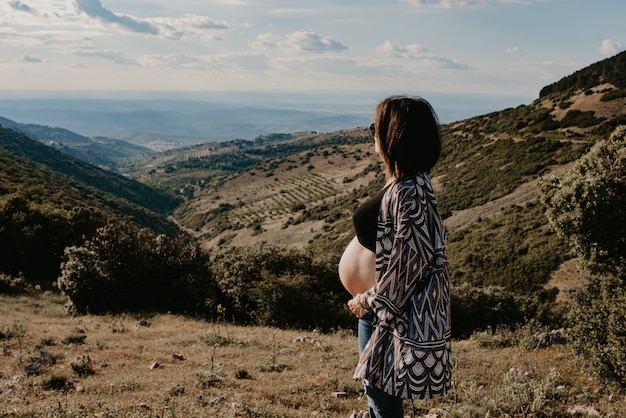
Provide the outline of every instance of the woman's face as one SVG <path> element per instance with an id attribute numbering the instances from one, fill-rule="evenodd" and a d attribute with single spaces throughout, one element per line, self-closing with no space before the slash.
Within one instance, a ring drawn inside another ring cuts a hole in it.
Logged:
<path id="1" fill-rule="evenodd" d="M 375 152 L 380 156 L 382 157 L 380 153 L 380 145 L 379 141 L 378 136 L 375 130 L 375 124 L 372 124 L 370 127 L 370 131 L 374 139 L 375 148 Z"/>

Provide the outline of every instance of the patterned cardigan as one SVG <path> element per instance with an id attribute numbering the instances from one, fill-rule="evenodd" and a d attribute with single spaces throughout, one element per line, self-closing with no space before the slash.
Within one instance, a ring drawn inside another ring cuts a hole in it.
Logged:
<path id="1" fill-rule="evenodd" d="M 430 178 L 427 174 L 419 174 L 413 177 L 399 181 L 387 189 L 382 201 L 378 219 L 376 253 L 376 285 L 366 293 L 366 298 L 375 316 L 375 328 L 369 341 L 362 353 L 354 375 L 354 379 L 367 379 L 369 383 L 394 396 L 416 399 L 430 399 L 445 395 L 450 388 L 452 374 L 451 351 L 450 296 L 449 276 L 445 248 L 445 233 L 438 210 Z"/>

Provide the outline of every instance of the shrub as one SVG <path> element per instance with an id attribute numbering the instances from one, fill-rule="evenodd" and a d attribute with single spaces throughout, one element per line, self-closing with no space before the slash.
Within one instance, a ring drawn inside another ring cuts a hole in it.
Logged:
<path id="1" fill-rule="evenodd" d="M 601 141 L 594 145 L 586 156 L 581 158 L 566 176 L 561 179 L 553 177 L 543 178 L 540 184 L 543 199 L 548 207 L 547 215 L 554 229 L 561 235 L 567 238 L 579 257 L 579 264 L 588 272 L 584 285 L 572 292 L 571 315 L 571 332 L 575 349 L 591 362 L 603 376 L 610 377 L 626 387 L 626 354 L 623 349 L 626 343 L 624 328 L 626 321 L 626 128 L 622 126 L 615 130 L 609 139 Z"/>
<path id="2" fill-rule="evenodd" d="M 94 370 L 89 356 L 80 356 L 75 363 L 71 363 L 71 368 L 79 377 L 83 377 L 90 376 L 95 374 L 95 370 Z"/>
<path id="3" fill-rule="evenodd" d="M 337 273 L 335 260 L 316 260 L 309 254 L 302 251 L 286 249 L 264 243 L 251 248 L 235 247 L 219 250 L 212 259 L 213 274 L 225 298 L 224 306 L 235 322 L 245 324 L 252 323 L 264 325 L 293 328 L 321 328 L 327 330 L 334 327 L 354 326 L 354 319 L 346 308 L 346 303 L 349 297 L 341 285 Z"/>
<path id="4" fill-rule="evenodd" d="M 602 95 L 600 100 L 605 102 L 615 100 L 621 98 L 626 97 L 626 89 L 618 89 L 616 90 L 612 90 Z"/>
<path id="5" fill-rule="evenodd" d="M 580 159 L 567 175 L 560 179 L 550 176 L 542 178 L 539 184 L 542 192 L 542 199 L 547 208 L 546 214 L 552 226 L 558 234 L 566 238 L 589 270 L 596 274 L 613 273 L 626 270 L 626 202 L 626 126 L 617 128 L 608 140 L 601 141 L 594 145 L 586 155 Z"/>
<path id="6" fill-rule="evenodd" d="M 182 236 L 157 235 L 147 228 L 141 229 L 125 222 L 111 223 L 97 230 L 96 235 L 81 246 L 66 248 L 66 260 L 62 265 L 62 273 L 57 285 L 69 298 L 73 309 L 78 313 L 96 313 L 130 311 L 169 311 L 181 313 L 204 312 L 206 298 L 216 299 L 214 283 L 211 279 L 206 256 L 197 245 L 189 242 Z"/>
<path id="7" fill-rule="evenodd" d="M 221 376 L 216 374 L 212 372 L 202 371 L 198 371 L 196 374 L 196 386 L 204 389 L 218 386 L 222 383 L 223 379 Z"/>
<path id="8" fill-rule="evenodd" d="M 78 334 L 73 334 L 66 337 L 62 340 L 62 343 L 68 345 L 72 344 L 77 345 L 84 344 L 85 341 L 87 337 L 85 334 L 80 333 Z"/>
<path id="9" fill-rule="evenodd" d="M 581 127 L 583 128 L 592 126 L 597 125 L 607 118 L 595 118 L 595 111 L 585 111 L 585 112 L 578 110 L 569 110 L 561 121 L 560 124 L 562 128 L 573 126 Z"/>
<path id="10" fill-rule="evenodd" d="M 93 234 L 97 227 L 102 225 L 101 215 L 95 210 L 83 208 L 78 208 L 68 211 L 55 208 L 51 206 L 33 203 L 29 197 L 18 194 L 3 196 L 0 200 L 0 265 L 0 271 L 15 277 L 22 277 L 26 282 L 48 286 L 58 277 L 64 250 L 67 246 L 75 245 L 85 236 L 89 237 Z M 0 293 L 4 286 L 0 282 Z"/>
<path id="11" fill-rule="evenodd" d="M 0 294 L 14 295 L 26 292 L 28 287 L 24 280 L 23 276 L 17 277 L 12 277 L 11 275 L 0 273 Z"/>
<path id="12" fill-rule="evenodd" d="M 477 331 L 488 331 L 493 334 L 513 330 L 527 323 L 532 318 L 534 323 L 554 327 L 562 326 L 567 311 L 566 307 L 555 302 L 555 292 L 546 291 L 524 294 L 498 286 L 480 287 L 473 286 L 468 283 L 452 286 L 451 299 L 452 332 L 454 338 L 467 338 Z"/>
<path id="13" fill-rule="evenodd" d="M 66 389 L 71 386 L 71 381 L 65 376 L 52 375 L 51 377 L 43 382 L 43 388 L 47 390 L 62 390 Z"/>
<path id="14" fill-rule="evenodd" d="M 589 360 L 601 376 L 615 380 L 623 386 L 626 386 L 626 335 L 623 330 L 626 322 L 626 295 L 624 278 L 619 278 L 613 275 L 604 276 L 590 276 L 585 279 L 584 286 L 576 289 L 572 292 L 572 314 L 570 319 L 572 323 L 571 334 L 575 350 Z"/>
<path id="15" fill-rule="evenodd" d="M 246 369 L 238 369 L 235 373 L 235 378 L 238 379 L 252 379 L 252 377 Z"/>

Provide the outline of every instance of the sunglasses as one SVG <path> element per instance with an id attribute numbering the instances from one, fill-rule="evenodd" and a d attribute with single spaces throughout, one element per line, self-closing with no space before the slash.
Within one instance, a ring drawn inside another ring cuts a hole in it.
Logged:
<path id="1" fill-rule="evenodd" d="M 373 136 L 375 137 L 376 130 L 375 129 L 375 125 L 376 124 L 372 123 L 369 128 L 370 131 L 372 135 Z"/>

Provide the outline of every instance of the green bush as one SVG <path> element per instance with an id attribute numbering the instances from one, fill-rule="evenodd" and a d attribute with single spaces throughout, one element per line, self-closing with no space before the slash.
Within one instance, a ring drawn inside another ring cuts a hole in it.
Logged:
<path id="1" fill-rule="evenodd" d="M 451 297 L 451 313 L 453 338 L 461 339 L 467 338 L 478 331 L 486 331 L 511 330 L 525 323 L 532 318 L 536 324 L 542 324 L 555 328 L 562 326 L 567 311 L 566 307 L 555 302 L 555 292 L 544 291 L 531 294 L 522 294 L 498 286 L 480 287 L 473 286 L 468 283 L 452 286 Z"/>
<path id="2" fill-rule="evenodd" d="M 476 331 L 490 329 L 494 330 L 501 326 L 506 326 L 510 324 L 520 323 L 524 320 L 524 316 L 515 303 L 513 294 L 500 287 L 479 288 L 467 283 L 453 287 L 451 294 L 451 309 L 453 338 L 467 338 Z"/>
<path id="3" fill-rule="evenodd" d="M 602 376 L 616 381 L 622 385 L 626 386 L 626 335 L 624 328 L 626 321 L 626 294 L 624 277 L 620 278 L 613 275 L 590 276 L 585 279 L 584 286 L 576 289 L 572 292 L 572 313 L 570 320 L 573 325 L 570 332 L 572 337 L 574 349 L 588 360 Z"/>
<path id="4" fill-rule="evenodd" d="M 231 313 L 226 317 L 238 323 L 248 324 L 250 323 L 287 328 L 319 328 L 325 330 L 337 327 L 354 327 L 354 318 L 347 309 L 345 305 L 350 296 L 342 287 L 338 277 L 336 260 L 315 259 L 307 252 L 287 249 L 265 243 L 252 247 L 233 247 L 221 250 L 214 254 L 211 264 L 214 276 L 225 298 L 222 303 L 226 311 Z"/>
<path id="5" fill-rule="evenodd" d="M 596 143 L 587 154 L 580 159 L 567 175 L 560 179 L 553 176 L 543 177 L 539 183 L 542 193 L 542 198 L 547 208 L 546 214 L 553 228 L 562 236 L 568 239 L 577 254 L 592 273 L 601 274 L 609 273 L 614 274 L 626 270 L 626 126 L 621 126 L 615 130 L 609 139 Z"/>
<path id="6" fill-rule="evenodd" d="M 600 100 L 605 102 L 615 100 L 621 98 L 626 97 L 626 89 L 618 89 L 616 90 L 612 90 L 608 92 L 603 94 Z"/>
<path id="7" fill-rule="evenodd" d="M 23 277 L 14 277 L 0 272 L 0 294 L 16 295 L 27 291 L 28 287 Z"/>
<path id="8" fill-rule="evenodd" d="M 207 297 L 215 301 L 217 289 L 211 279 L 206 257 L 198 247 L 181 236 L 157 235 L 148 229 L 141 229 L 128 222 L 112 222 L 98 229 L 96 235 L 81 246 L 68 247 L 65 252 L 66 260 L 62 265 L 62 272 L 57 285 L 69 298 L 75 313 L 96 313 L 130 311 L 165 311 L 195 313 L 204 312 Z"/>
<path id="9" fill-rule="evenodd" d="M 0 272 L 13 276 L 23 277 L 24 282 L 49 286 L 58 276 L 65 247 L 78 244 L 85 236 L 90 237 L 98 227 L 103 225 L 102 215 L 96 210 L 85 208 L 78 208 L 70 210 L 63 210 L 50 205 L 33 203 L 26 196 L 19 194 L 11 194 L 0 199 L 0 267 Z"/>
<path id="10" fill-rule="evenodd" d="M 560 122 L 560 126 L 563 128 L 573 126 L 584 128 L 597 125 L 607 119 L 605 118 L 595 118 L 595 111 L 586 111 L 584 112 L 580 110 L 569 110 L 566 114 L 564 118 Z"/>
<path id="11" fill-rule="evenodd" d="M 42 384 L 43 388 L 47 390 L 63 390 L 68 388 L 68 385 L 70 388 L 72 383 L 66 376 L 56 375 L 52 375 L 49 379 L 45 380 Z"/>
<path id="12" fill-rule="evenodd" d="M 541 180 L 542 198 L 548 208 L 547 215 L 554 229 L 561 235 L 567 238 L 578 255 L 580 265 L 587 273 L 584 284 L 572 293 L 571 313 L 571 332 L 575 349 L 591 362 L 603 376 L 611 378 L 626 387 L 626 361 L 624 324 L 626 320 L 626 126 L 621 126 L 609 138 L 594 145 L 586 156 L 581 158 L 564 178 L 546 177 Z"/>

